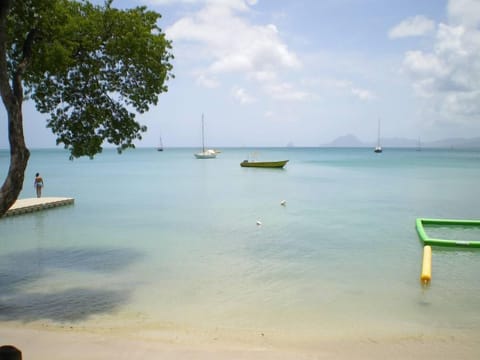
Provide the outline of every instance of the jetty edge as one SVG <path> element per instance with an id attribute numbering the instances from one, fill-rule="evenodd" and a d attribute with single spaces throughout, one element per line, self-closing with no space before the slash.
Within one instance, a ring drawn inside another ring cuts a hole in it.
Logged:
<path id="1" fill-rule="evenodd" d="M 39 198 L 32 198 L 18 199 L 7 211 L 4 215 L 4 217 L 19 215 L 34 212 L 52 208 L 62 206 L 70 205 L 74 203 L 74 198 L 62 197 L 43 197 Z"/>

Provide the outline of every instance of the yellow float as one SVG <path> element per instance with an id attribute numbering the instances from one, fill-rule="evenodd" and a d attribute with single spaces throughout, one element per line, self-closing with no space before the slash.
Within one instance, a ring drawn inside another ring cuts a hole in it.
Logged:
<path id="1" fill-rule="evenodd" d="M 423 259 L 421 276 L 420 279 L 423 284 L 427 284 L 431 281 L 432 255 L 432 251 L 431 246 L 427 245 L 424 248 Z"/>

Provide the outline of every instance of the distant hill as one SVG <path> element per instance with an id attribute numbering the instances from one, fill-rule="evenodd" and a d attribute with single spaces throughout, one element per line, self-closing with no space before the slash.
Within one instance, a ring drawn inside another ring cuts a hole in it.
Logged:
<path id="1" fill-rule="evenodd" d="M 440 140 L 428 143 L 424 146 L 434 147 L 449 148 L 480 148 L 480 136 L 475 138 L 469 138 L 471 139 L 463 138 L 452 138 Z"/>
<path id="2" fill-rule="evenodd" d="M 349 135 L 341 136 L 332 141 L 331 143 L 323 145 L 323 146 L 332 147 L 364 147 L 369 146 L 361 141 L 356 137 L 354 135 L 348 134 Z"/>
<path id="3" fill-rule="evenodd" d="M 450 138 L 429 142 L 422 142 L 420 146 L 427 148 L 480 148 L 480 137 L 474 138 Z M 376 144 L 372 142 L 363 142 L 355 136 L 351 134 L 341 136 L 328 143 L 319 145 L 323 147 L 374 147 Z M 418 140 L 403 138 L 382 138 L 381 143 L 382 147 L 403 148 L 401 147 L 414 148 L 418 146 Z"/>

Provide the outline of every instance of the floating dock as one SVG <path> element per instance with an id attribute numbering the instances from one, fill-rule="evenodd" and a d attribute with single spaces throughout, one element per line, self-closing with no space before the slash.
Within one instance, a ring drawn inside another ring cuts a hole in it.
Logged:
<path id="1" fill-rule="evenodd" d="M 54 197 L 43 197 L 41 198 L 34 198 L 18 199 L 10 208 L 5 214 L 4 217 L 17 215 L 29 213 L 43 210 L 47 209 L 61 206 L 70 205 L 74 203 L 74 198 Z"/>

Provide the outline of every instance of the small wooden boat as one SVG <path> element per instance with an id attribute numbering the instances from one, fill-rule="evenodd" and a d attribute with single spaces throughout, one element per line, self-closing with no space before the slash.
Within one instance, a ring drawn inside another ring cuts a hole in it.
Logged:
<path id="1" fill-rule="evenodd" d="M 245 160 L 239 164 L 242 167 L 248 167 L 267 168 L 283 168 L 289 160 L 275 161 L 253 161 Z"/>

